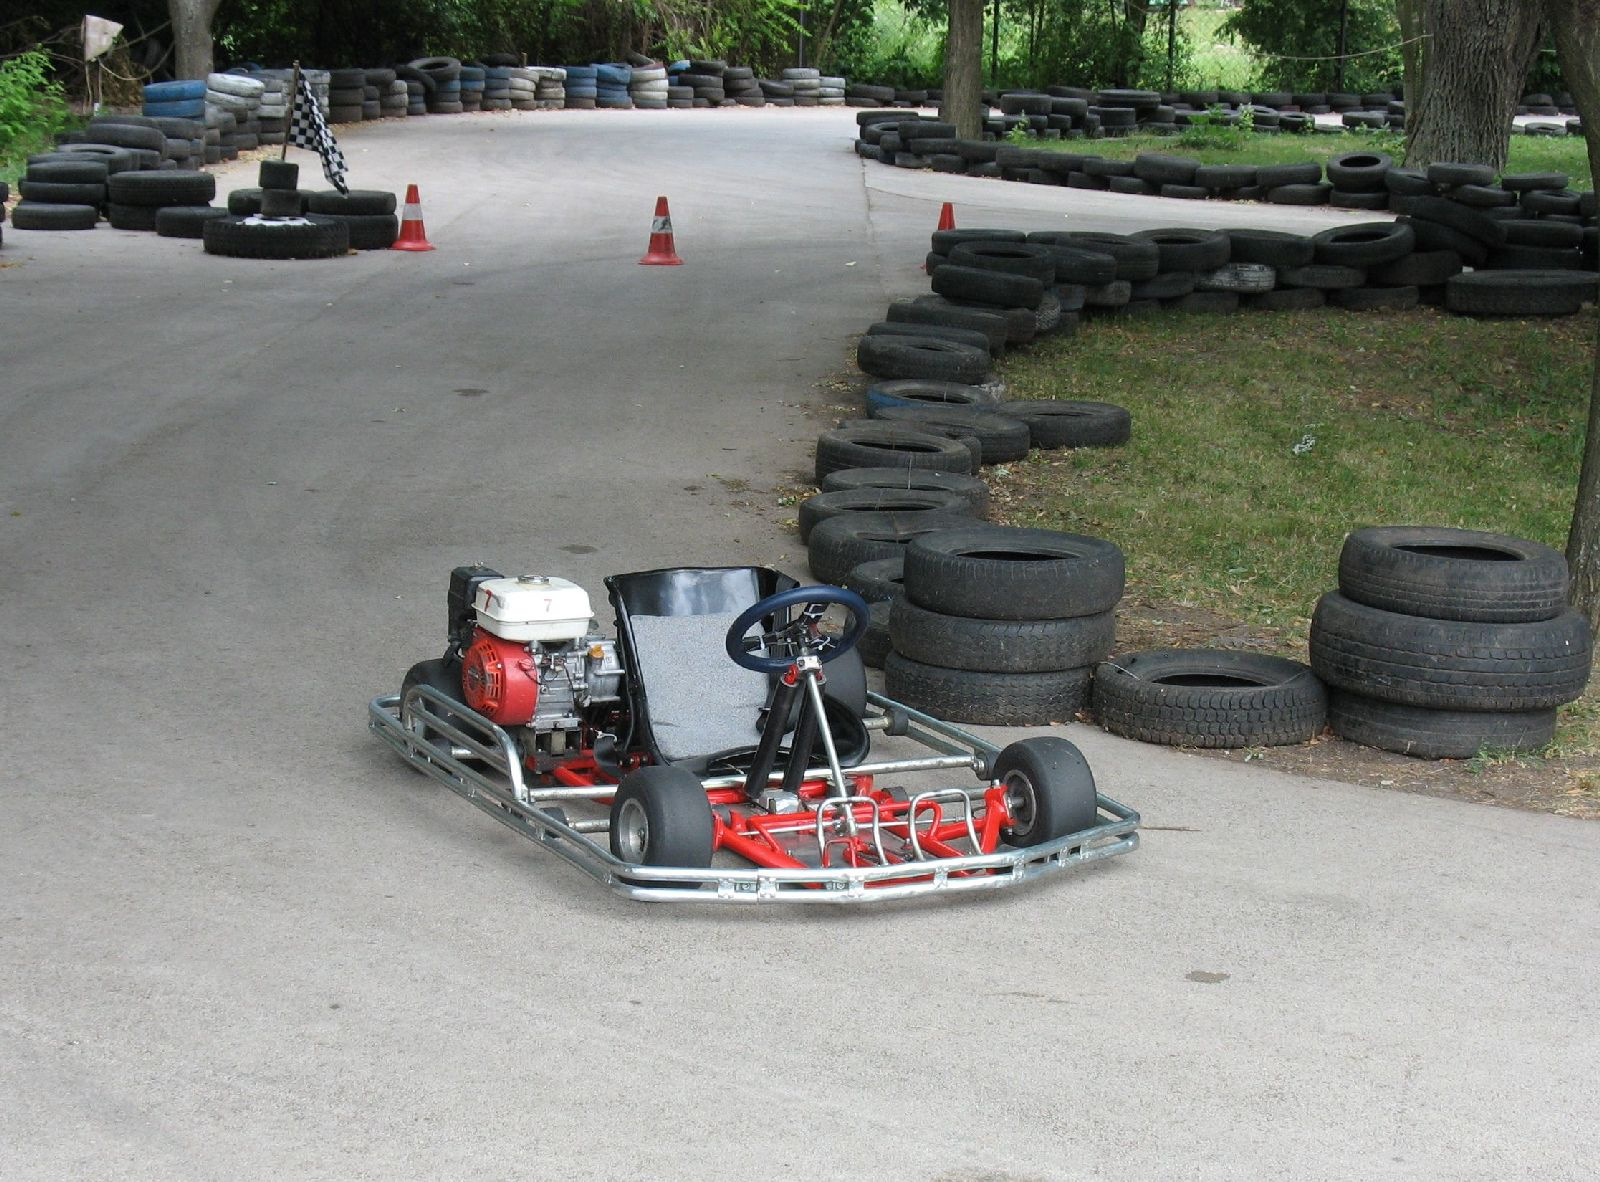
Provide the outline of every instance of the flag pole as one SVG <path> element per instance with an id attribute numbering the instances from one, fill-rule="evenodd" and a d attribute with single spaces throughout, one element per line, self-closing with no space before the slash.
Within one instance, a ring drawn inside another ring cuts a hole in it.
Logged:
<path id="1" fill-rule="evenodd" d="M 293 72 L 289 102 L 289 121 L 292 126 L 294 110 L 298 102 L 301 73 L 298 58 L 293 63 Z M 283 141 L 280 160 L 286 160 L 290 136 L 286 133 Z"/>

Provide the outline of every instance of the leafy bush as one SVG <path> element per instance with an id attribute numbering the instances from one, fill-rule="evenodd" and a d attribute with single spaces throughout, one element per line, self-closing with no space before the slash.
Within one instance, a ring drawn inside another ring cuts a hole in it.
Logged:
<path id="1" fill-rule="evenodd" d="M 28 154 L 49 145 L 55 132 L 66 126 L 70 118 L 60 84 L 51 76 L 49 55 L 35 48 L 0 63 L 0 173 L 10 174 Z"/>
<path id="2" fill-rule="evenodd" d="M 1305 92 L 1343 91 L 1355 94 L 1387 89 L 1399 81 L 1401 72 L 1400 51 L 1368 52 L 1396 45 L 1401 40 L 1393 0 L 1348 0 L 1345 53 L 1366 55 L 1347 59 L 1341 85 L 1336 76 L 1337 61 L 1330 60 L 1338 51 L 1342 0 L 1243 0 L 1239 7 L 1220 27 L 1224 35 L 1237 37 L 1251 47 L 1261 59 L 1258 82 L 1265 88 Z"/>

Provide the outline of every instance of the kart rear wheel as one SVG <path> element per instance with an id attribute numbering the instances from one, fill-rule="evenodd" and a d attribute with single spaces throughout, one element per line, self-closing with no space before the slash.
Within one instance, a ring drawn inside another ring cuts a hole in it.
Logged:
<path id="1" fill-rule="evenodd" d="M 668 765 L 651 765 L 636 770 L 623 779 L 614 798 L 610 815 L 610 849 L 622 861 L 638 865 L 693 867 L 709 867 L 714 850 L 714 823 L 709 801 L 699 780 L 685 769 Z"/>
<path id="2" fill-rule="evenodd" d="M 1097 819 L 1097 795 L 1092 772 L 1078 748 L 1068 740 L 1047 736 L 1023 739 L 1004 748 L 996 760 L 992 775 L 1004 788 L 1014 824 L 1001 830 L 1002 841 L 1016 849 L 1038 845 L 1093 826 Z"/>
<path id="3" fill-rule="evenodd" d="M 418 731 L 422 740 L 431 744 L 440 742 L 445 737 L 431 728 L 413 725 L 406 717 L 404 709 L 404 700 L 413 686 L 424 685 L 437 691 L 454 701 L 460 701 L 463 696 L 459 664 L 440 659 L 433 659 L 417 663 L 408 670 L 403 679 L 400 690 L 402 705 L 402 720 L 409 728 Z"/>

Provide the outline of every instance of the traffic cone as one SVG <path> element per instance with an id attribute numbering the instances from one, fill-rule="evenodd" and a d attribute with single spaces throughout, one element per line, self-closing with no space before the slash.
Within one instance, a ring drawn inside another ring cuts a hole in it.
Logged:
<path id="1" fill-rule="evenodd" d="M 952 202 L 943 202 L 936 232 L 955 229 L 955 222 Z M 929 270 L 926 261 L 923 265 L 923 271 Z"/>
<path id="2" fill-rule="evenodd" d="M 668 202 L 665 196 L 658 195 L 647 254 L 638 261 L 642 265 L 682 265 L 683 261 L 675 252 Z"/>
<path id="3" fill-rule="evenodd" d="M 427 240 L 420 205 L 420 199 L 417 184 L 411 183 L 407 189 L 399 235 L 396 241 L 392 244 L 391 249 L 407 251 L 431 251 L 437 248 Z"/>

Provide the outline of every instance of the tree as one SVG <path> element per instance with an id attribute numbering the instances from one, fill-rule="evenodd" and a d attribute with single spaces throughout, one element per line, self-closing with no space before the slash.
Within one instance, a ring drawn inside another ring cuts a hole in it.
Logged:
<path id="1" fill-rule="evenodd" d="M 1582 123 L 1592 176 L 1600 183 L 1600 0 L 1545 0 L 1544 9 L 1548 30 L 1553 34 L 1563 75 L 1577 106 Z M 1572 575 L 1571 598 L 1574 605 L 1588 617 L 1592 628 L 1600 631 L 1600 339 L 1597 343 L 1584 452 L 1566 555 Z"/>
<path id="2" fill-rule="evenodd" d="M 982 107 L 981 102 L 984 0 L 949 0 L 949 14 L 940 115 L 942 119 L 955 125 L 958 138 L 981 139 Z"/>
<path id="3" fill-rule="evenodd" d="M 1422 167 L 1435 162 L 1474 162 L 1503 170 L 1507 156 L 1509 130 L 1530 64 L 1537 49 L 1542 9 L 1537 0 L 1422 0 L 1422 32 L 1426 37 L 1420 91 L 1407 106 L 1407 166 Z"/>
<path id="4" fill-rule="evenodd" d="M 168 0 L 176 54 L 176 76 L 180 79 L 202 79 L 214 69 L 212 25 L 220 0 Z"/>

